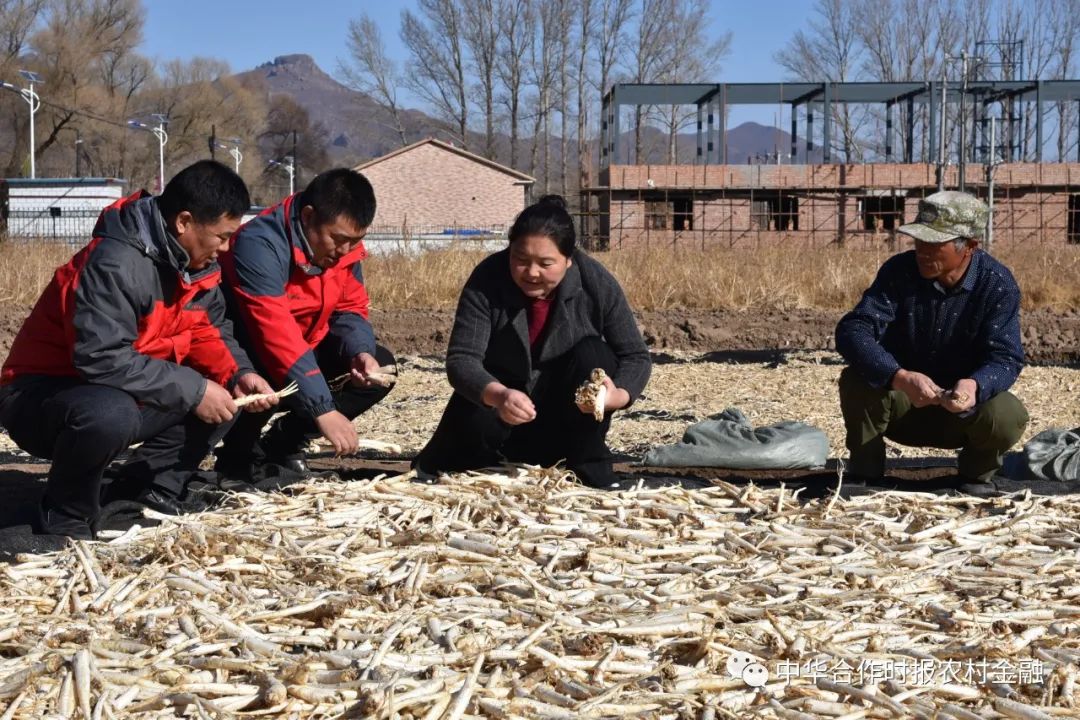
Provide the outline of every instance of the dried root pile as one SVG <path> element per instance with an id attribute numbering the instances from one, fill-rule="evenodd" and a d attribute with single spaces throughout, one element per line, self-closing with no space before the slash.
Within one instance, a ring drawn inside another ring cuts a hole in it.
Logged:
<path id="1" fill-rule="evenodd" d="M 527 718 L 653 717 L 784 718 L 1075 718 L 1080 650 L 1077 501 L 1064 498 L 975 500 L 892 494 L 804 502 L 789 491 L 726 486 L 696 492 L 673 488 L 608 494 L 571 484 L 554 471 L 523 470 L 517 475 L 460 475 L 433 486 L 411 482 L 406 476 L 366 482 L 312 484 L 288 495 L 243 495 L 229 509 L 169 520 L 162 525 L 0 569 L 0 712 L 3 718 L 220 717 Z M 921 675 L 894 671 L 919 666 Z"/>

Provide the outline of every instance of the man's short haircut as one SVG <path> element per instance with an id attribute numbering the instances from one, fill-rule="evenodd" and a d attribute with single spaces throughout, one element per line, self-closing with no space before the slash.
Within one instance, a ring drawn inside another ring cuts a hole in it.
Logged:
<path id="1" fill-rule="evenodd" d="M 311 206 L 314 212 L 313 219 L 315 224 L 320 225 L 331 222 L 343 215 L 355 222 L 358 228 L 368 228 L 373 221 L 376 209 L 376 200 L 372 185 L 360 172 L 346 168 L 337 168 L 319 174 L 309 183 L 299 198 L 300 207 Z"/>
<path id="2" fill-rule="evenodd" d="M 158 206 L 165 220 L 171 223 L 182 211 L 188 211 L 197 223 L 211 223 L 224 216 L 235 218 L 242 217 L 251 207 L 250 197 L 244 181 L 233 170 L 218 162 L 211 160 L 201 160 L 183 169 L 168 182 L 158 200 Z"/>

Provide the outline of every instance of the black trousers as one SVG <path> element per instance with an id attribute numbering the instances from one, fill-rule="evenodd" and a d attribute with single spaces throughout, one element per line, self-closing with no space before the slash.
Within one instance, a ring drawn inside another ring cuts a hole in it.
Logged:
<path id="1" fill-rule="evenodd" d="M 253 462 L 301 457 L 307 444 L 321 435 L 314 420 L 299 408 L 299 399 L 294 395 L 283 399 L 277 408 L 261 413 L 243 413 L 217 450 L 217 469 L 223 472 L 246 472 Z M 337 410 L 352 421 L 386 397 L 391 388 L 376 387 L 361 388 L 348 383 L 340 390 L 332 393 Z M 329 338 L 316 347 L 316 359 L 323 374 L 329 380 L 349 372 L 350 361 L 344 358 L 337 343 Z M 378 344 L 374 356 L 381 366 L 396 365 L 395 356 L 386 348 Z M 273 416 L 283 410 L 286 414 L 279 418 L 260 441 L 263 430 Z"/>
<path id="2" fill-rule="evenodd" d="M 585 484 L 604 487 L 614 481 L 611 453 L 605 442 L 611 421 L 610 413 L 600 422 L 580 411 L 574 401 L 575 390 L 587 379 L 593 369 L 602 368 L 611 376 L 618 370 L 618 360 L 609 346 L 599 338 L 586 338 L 563 355 L 549 361 L 539 368 L 539 378 L 530 396 L 536 408 L 536 419 L 514 427 L 503 422 L 493 408 L 478 406 L 457 393 L 452 396 L 432 437 L 414 461 L 413 467 L 427 473 L 456 472 L 494 466 L 507 461 L 550 466 L 563 461 Z"/>
<path id="3" fill-rule="evenodd" d="M 232 421 L 218 425 L 204 423 L 190 412 L 140 406 L 129 393 L 114 388 L 87 383 L 78 379 L 37 376 L 22 379 L 0 391 L 0 420 L 15 443 L 31 455 L 52 461 L 43 502 L 44 506 L 68 516 L 92 524 L 100 512 L 102 477 L 106 467 L 134 442 L 143 442 L 118 472 L 127 480 L 160 487 L 180 494 L 186 482 L 212 448 L 229 429 Z"/>

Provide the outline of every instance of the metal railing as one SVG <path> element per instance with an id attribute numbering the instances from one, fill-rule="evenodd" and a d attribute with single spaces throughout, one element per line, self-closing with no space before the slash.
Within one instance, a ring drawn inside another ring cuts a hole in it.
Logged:
<path id="1" fill-rule="evenodd" d="M 21 210 L 8 212 L 6 218 L 6 238 L 13 241 L 40 240 L 62 242 L 73 244 L 84 244 L 89 241 L 94 227 L 100 214 L 100 209 L 72 209 L 57 207 L 51 207 L 38 210 L 27 211 Z"/>

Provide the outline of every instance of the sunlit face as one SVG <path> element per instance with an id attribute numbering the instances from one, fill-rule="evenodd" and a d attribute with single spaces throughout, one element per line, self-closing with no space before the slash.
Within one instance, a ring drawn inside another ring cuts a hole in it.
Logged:
<path id="1" fill-rule="evenodd" d="M 340 215 L 328 222 L 316 223 L 313 206 L 304 206 L 301 211 L 301 220 L 305 234 L 312 252 L 312 263 L 324 270 L 334 266 L 346 255 L 361 243 L 367 232 L 367 228 L 358 226 L 355 221 L 345 215 Z"/>
<path id="2" fill-rule="evenodd" d="M 174 222 L 177 241 L 189 256 L 189 270 L 203 270 L 216 260 L 219 253 L 228 250 L 229 240 L 241 225 L 241 217 L 224 215 L 210 222 L 202 223 L 195 220 L 190 211 L 180 211 Z"/>
<path id="3" fill-rule="evenodd" d="M 960 250 L 956 249 L 954 242 L 932 243 L 915 240 L 915 247 L 917 264 L 920 275 L 927 280 L 939 280 L 948 279 L 960 269 L 973 250 L 975 244 L 971 241 Z"/>
<path id="4" fill-rule="evenodd" d="M 553 240 L 545 235 L 531 235 L 520 239 L 510 245 L 510 270 L 513 281 L 529 299 L 548 298 L 563 279 L 572 262 L 570 258 L 563 255 Z"/>

